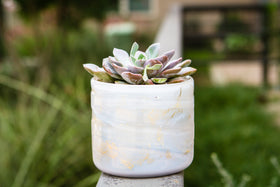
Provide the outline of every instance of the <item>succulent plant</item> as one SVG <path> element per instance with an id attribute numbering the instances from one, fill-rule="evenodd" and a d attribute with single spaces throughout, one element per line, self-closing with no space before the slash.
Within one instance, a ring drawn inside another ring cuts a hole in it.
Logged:
<path id="1" fill-rule="evenodd" d="M 149 46 L 145 52 L 138 50 L 139 46 L 135 41 L 132 46 L 129 54 L 125 51 L 121 49 L 114 48 L 113 53 L 114 57 L 110 56 L 106 58 L 104 58 L 102 63 L 103 69 L 94 64 L 84 64 L 84 68 L 93 75 L 95 79 L 103 82 L 117 83 L 140 84 L 155 84 L 172 83 L 183 82 L 186 78 L 186 76 L 190 75 L 196 72 L 196 68 L 188 67 L 192 61 L 189 59 L 183 61 L 181 57 L 172 61 L 171 59 L 175 53 L 174 49 L 159 56 L 160 43 L 155 43 Z"/>

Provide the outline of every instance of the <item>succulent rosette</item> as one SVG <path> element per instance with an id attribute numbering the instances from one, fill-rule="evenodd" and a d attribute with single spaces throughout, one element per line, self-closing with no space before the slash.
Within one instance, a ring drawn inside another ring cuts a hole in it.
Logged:
<path id="1" fill-rule="evenodd" d="M 175 51 L 171 50 L 159 56 L 160 43 L 155 43 L 149 46 L 145 52 L 138 50 L 139 46 L 135 41 L 132 46 L 129 54 L 125 51 L 121 49 L 113 48 L 113 55 L 103 59 L 102 65 L 103 67 L 101 68 L 94 64 L 84 64 L 84 68 L 91 74 L 93 75 L 96 80 L 104 82 L 115 83 L 134 84 L 138 85 L 145 84 L 156 84 L 173 83 L 182 82 L 190 75 L 196 72 L 196 69 L 188 66 L 192 63 L 190 59 L 184 60 L 181 57 L 172 61 L 171 59 L 175 53 Z"/>

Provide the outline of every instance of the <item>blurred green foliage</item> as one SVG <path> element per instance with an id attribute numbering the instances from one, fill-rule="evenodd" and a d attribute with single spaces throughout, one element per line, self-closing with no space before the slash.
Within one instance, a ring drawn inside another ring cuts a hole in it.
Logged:
<path id="1" fill-rule="evenodd" d="M 101 21 L 105 16 L 107 11 L 117 10 L 118 0 L 104 0 L 100 1 L 94 0 L 95 1 L 89 0 L 58 0 L 60 1 L 52 0 L 15 0 L 20 5 L 21 9 L 21 14 L 26 17 L 30 19 L 36 19 L 41 11 L 46 9 L 50 7 L 56 7 L 56 17 L 57 25 L 61 28 L 78 28 L 83 19 L 90 17 L 93 17 Z"/>
<path id="2" fill-rule="evenodd" d="M 254 47 L 258 41 L 259 39 L 259 38 L 253 35 L 235 34 L 229 34 L 225 39 L 226 52 L 231 53 L 244 54 L 242 53 L 249 54 L 254 52 Z"/>
<path id="3" fill-rule="evenodd" d="M 233 12 L 235 13 L 230 13 L 226 14 L 222 21 L 217 25 L 217 29 L 221 32 L 230 32 L 228 33 L 235 32 L 246 32 L 250 31 L 250 26 L 244 21 L 240 15 L 238 15 L 238 12 Z"/>
<path id="4" fill-rule="evenodd" d="M 80 103 L 74 108 L 75 105 L 70 103 L 76 102 L 77 96 L 70 97 L 61 90 L 54 95 L 49 94 L 42 90 L 16 80 L 0 75 L 0 83 L 12 92 L 17 92 L 16 100 L 27 96 L 28 101 L 21 101 L 14 104 L 6 101 L 14 99 L 7 97 L 1 97 L 0 104 L 1 104 L 0 121 L 0 141 L 1 139 L 0 148 L 1 153 L 0 162 L 1 168 L 5 168 L 5 172 L 1 172 L 0 176 L 1 186 L 70 186 L 77 185 L 84 181 L 86 181 L 90 178 L 95 180 L 82 186 L 88 186 L 93 185 L 97 181 L 99 173 L 94 169 L 91 158 L 91 143 L 89 131 L 90 131 L 90 112 L 86 106 L 86 102 Z M 81 93 L 85 88 L 78 91 Z M 80 84 L 77 88 L 82 86 Z"/>
<path id="5" fill-rule="evenodd" d="M 231 172 L 234 177 L 239 179 L 243 174 L 247 174 L 251 176 L 251 180 L 247 186 L 252 186 L 256 187 L 269 186 L 271 179 L 276 175 L 276 171 L 269 160 L 272 155 L 277 155 L 279 160 L 280 150 L 280 145 L 277 143 L 279 138 L 280 129 L 274 126 L 273 116 L 265 111 L 265 106 L 261 101 L 263 92 L 259 89 L 251 87 L 247 87 L 238 85 L 231 85 L 223 87 L 197 87 L 195 91 L 195 123 L 196 127 L 195 144 L 195 154 L 193 163 L 185 172 L 185 182 L 186 186 L 222 186 L 217 170 L 211 161 L 210 156 L 212 152 L 216 152 L 219 156 L 226 168 Z M 239 183 L 239 181 L 234 182 Z"/>
<path id="6" fill-rule="evenodd" d="M 225 58 L 225 54 L 221 53 L 214 53 L 213 51 L 206 49 L 190 49 L 185 51 L 187 52 L 183 55 L 187 58 L 193 59 L 196 63 L 203 64 L 209 64 L 211 60 L 221 60 Z"/>
<path id="7" fill-rule="evenodd" d="M 40 35 L 39 37 L 33 35 L 26 36 L 13 41 L 9 50 L 12 55 L 1 64 L 0 73 L 0 148 L 1 155 L 0 160 L 0 168 L 7 168 L 0 175 L 1 186 L 92 186 L 98 181 L 99 173 L 93 165 L 91 157 L 90 120 L 89 96 L 90 90 L 89 80 L 90 76 L 82 69 L 82 64 L 88 61 L 99 64 L 106 53 L 106 45 L 99 41 L 97 33 L 86 30 L 66 32 L 63 36 L 59 32 Z"/>
<path id="8" fill-rule="evenodd" d="M 92 164 L 90 122 L 91 115 L 90 104 L 90 76 L 83 68 L 82 63 L 94 63 L 100 66 L 104 57 L 111 55 L 112 49 L 105 40 L 105 35 L 101 35 L 98 29 L 82 28 L 78 30 L 46 32 L 24 35 L 11 41 L 8 49 L 9 55 L 0 65 L 0 167 L 5 168 L 5 172 L 0 172 L 0 186 L 11 186 L 15 187 L 22 186 L 94 186 L 99 178 L 99 172 Z M 149 45 L 149 37 L 139 35 L 134 37 L 137 42 L 141 37 L 147 40 L 138 42 Z"/>
<path id="9" fill-rule="evenodd" d="M 3 4 L 4 3 L 0 2 L 0 61 L 5 55 L 4 40 L 4 11 Z"/>

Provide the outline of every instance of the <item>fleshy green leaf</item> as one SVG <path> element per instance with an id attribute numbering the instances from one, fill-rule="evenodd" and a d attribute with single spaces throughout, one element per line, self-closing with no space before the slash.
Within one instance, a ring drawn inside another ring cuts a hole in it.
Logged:
<path id="1" fill-rule="evenodd" d="M 135 64 L 136 66 L 136 58 L 132 56 L 131 55 L 131 59 L 134 65 Z"/>
<path id="2" fill-rule="evenodd" d="M 155 43 L 151 45 L 150 45 L 146 51 L 147 52 L 145 52 L 148 58 L 149 59 L 157 57 L 159 54 L 160 45 L 159 43 Z"/>
<path id="3" fill-rule="evenodd" d="M 160 84 L 165 83 L 167 80 L 167 78 L 152 78 L 151 80 L 155 83 Z"/>
<path id="4" fill-rule="evenodd" d="M 131 48 L 130 52 L 130 56 L 133 57 L 134 57 L 136 53 L 139 48 L 139 45 L 135 42 L 134 42 Z"/>
<path id="5" fill-rule="evenodd" d="M 160 73 L 160 70 L 162 66 L 162 63 L 160 61 L 153 59 L 151 59 L 149 60 L 144 63 L 144 67 L 148 68 L 147 69 L 147 76 L 151 78 L 154 77 L 156 77 L 157 74 Z M 154 66 L 155 65 L 157 66 Z"/>
<path id="6" fill-rule="evenodd" d="M 111 83 L 114 82 L 114 79 L 104 71 L 99 71 L 94 73 L 94 78 L 99 81 Z"/>
<path id="7" fill-rule="evenodd" d="M 93 64 L 83 64 L 83 66 L 88 72 L 94 76 L 94 80 L 95 79 L 99 81 L 106 82 L 113 82 L 113 78 L 107 74 L 105 70 L 103 68 L 99 68 L 97 65 Z"/>
<path id="8" fill-rule="evenodd" d="M 145 53 L 141 51 L 137 51 L 134 57 L 137 59 L 135 60 L 146 60 L 147 58 L 146 54 Z"/>
<path id="9" fill-rule="evenodd" d="M 94 75 L 94 72 L 99 71 L 100 68 L 96 65 L 94 64 L 89 63 L 87 64 L 83 64 L 84 69 L 87 71 L 92 75 Z"/>
<path id="10" fill-rule="evenodd" d="M 159 70 L 162 66 L 162 64 L 154 64 L 154 65 L 150 67 L 148 64 L 145 68 L 147 68 L 149 70 Z"/>
<path id="11" fill-rule="evenodd" d="M 129 56 L 127 52 L 121 49 L 114 48 L 113 51 L 113 53 L 116 59 L 125 66 L 128 66 L 126 65 L 130 64 L 130 60 Z"/>
<path id="12" fill-rule="evenodd" d="M 191 64 L 191 60 L 189 59 L 186 60 L 181 63 L 181 67 L 186 67 L 190 65 Z"/>
<path id="13" fill-rule="evenodd" d="M 160 43 L 155 43 L 149 46 L 145 52 L 138 50 L 139 46 L 135 41 L 131 47 L 129 55 L 125 50 L 114 48 L 113 52 L 114 56 L 112 57 L 104 58 L 102 64 L 103 68 L 99 68 L 99 67 L 93 64 L 84 64 L 84 68 L 98 80 L 106 82 L 112 82 L 116 84 L 124 83 L 121 81 L 124 81 L 129 84 L 153 84 L 174 83 L 181 82 L 187 79 L 189 75 L 191 75 L 196 72 L 195 68 L 188 67 L 192 61 L 188 59 L 184 61 L 180 58 L 170 61 L 173 56 L 175 52 L 174 50 L 166 51 L 163 55 L 159 56 Z"/>
<path id="14" fill-rule="evenodd" d="M 149 66 L 145 66 L 143 75 L 143 79 L 145 82 L 149 79 L 147 73 L 147 67 Z"/>
<path id="15" fill-rule="evenodd" d="M 143 79 L 145 82 L 149 79 L 147 72 L 147 70 L 159 70 L 162 66 L 162 64 L 154 64 L 154 65 L 150 67 L 150 65 L 145 66 L 144 70 Z"/>
<path id="16" fill-rule="evenodd" d="M 146 57 L 142 54 L 141 54 L 138 56 L 138 60 L 144 60 L 145 58 Z"/>

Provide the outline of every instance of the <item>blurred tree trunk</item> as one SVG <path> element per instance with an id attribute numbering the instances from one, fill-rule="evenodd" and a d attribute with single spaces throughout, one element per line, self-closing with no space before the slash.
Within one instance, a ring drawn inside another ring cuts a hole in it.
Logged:
<path id="1" fill-rule="evenodd" d="M 5 34 L 4 25 L 4 9 L 2 1 L 0 1 L 0 61 L 4 56 L 5 51 L 4 46 L 4 32 Z"/>
<path id="2" fill-rule="evenodd" d="M 61 28 L 63 32 L 64 31 L 65 31 L 67 24 L 67 20 L 68 22 L 70 18 L 68 17 L 71 16 L 67 13 L 69 13 L 69 1 L 67 0 L 59 0 L 57 6 L 57 22 L 58 28 Z"/>

